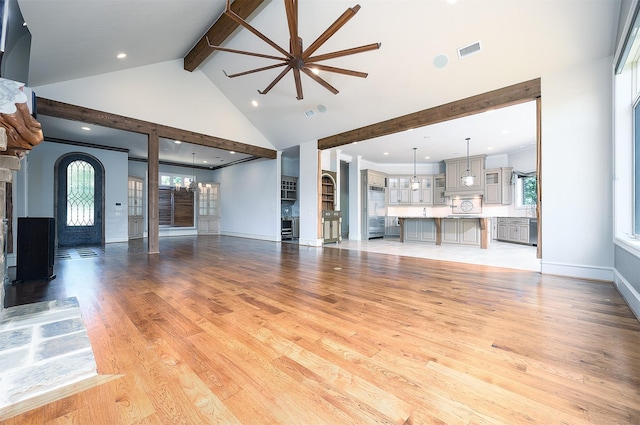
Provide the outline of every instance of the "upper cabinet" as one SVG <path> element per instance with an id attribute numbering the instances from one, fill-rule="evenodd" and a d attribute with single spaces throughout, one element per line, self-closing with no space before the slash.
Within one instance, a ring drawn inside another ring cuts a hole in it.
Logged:
<path id="1" fill-rule="evenodd" d="M 502 168 L 486 169 L 483 176 L 484 182 L 484 196 L 483 203 L 488 204 L 499 204 L 508 205 L 512 203 L 512 192 L 511 177 L 513 169 L 512 167 L 500 167 Z"/>
<path id="2" fill-rule="evenodd" d="M 387 179 L 385 174 L 374 170 L 362 170 L 367 172 L 363 173 L 363 177 L 367 180 L 364 182 L 365 186 L 383 187 L 387 187 Z"/>
<path id="3" fill-rule="evenodd" d="M 297 177 L 285 176 L 281 176 L 281 200 L 286 201 L 295 201 L 297 197 Z"/>
<path id="4" fill-rule="evenodd" d="M 446 181 L 445 174 L 439 174 L 433 176 L 434 183 L 433 204 L 436 205 L 446 205 L 447 201 L 445 195 L 446 185 Z"/>
<path id="5" fill-rule="evenodd" d="M 446 182 L 445 195 L 448 196 L 477 194 L 483 194 L 484 185 L 483 174 L 486 155 L 482 155 L 470 156 L 468 161 L 466 157 L 445 160 L 446 172 Z M 467 168 L 467 163 L 476 177 L 473 185 L 467 186 L 462 185 L 461 175 Z"/>

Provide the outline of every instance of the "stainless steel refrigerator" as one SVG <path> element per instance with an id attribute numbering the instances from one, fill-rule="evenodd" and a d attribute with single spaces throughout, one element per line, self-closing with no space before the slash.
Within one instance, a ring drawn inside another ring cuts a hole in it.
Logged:
<path id="1" fill-rule="evenodd" d="M 385 236 L 385 217 L 386 213 L 385 206 L 385 188 L 374 186 L 367 186 L 366 190 L 363 190 L 363 218 L 362 222 L 363 226 L 363 239 L 382 238 Z"/>

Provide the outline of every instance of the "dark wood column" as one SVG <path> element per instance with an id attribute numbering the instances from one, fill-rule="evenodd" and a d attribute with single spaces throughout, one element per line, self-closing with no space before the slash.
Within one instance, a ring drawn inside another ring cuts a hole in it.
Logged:
<path id="1" fill-rule="evenodd" d="M 148 134 L 148 226 L 148 254 L 159 254 L 159 138 L 158 133 L 154 131 Z"/>

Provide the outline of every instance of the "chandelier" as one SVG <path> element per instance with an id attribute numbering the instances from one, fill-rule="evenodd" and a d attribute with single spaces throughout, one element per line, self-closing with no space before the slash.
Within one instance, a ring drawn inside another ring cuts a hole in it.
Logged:
<path id="1" fill-rule="evenodd" d="M 466 170 L 462 173 L 461 177 L 461 181 L 463 186 L 470 186 L 474 185 L 475 179 L 475 173 L 471 170 L 470 163 L 469 150 L 469 146 L 470 138 L 466 138 L 467 144 L 467 166 Z"/>
<path id="2" fill-rule="evenodd" d="M 417 176 L 416 167 L 416 156 L 417 148 L 413 147 L 414 155 L 414 172 L 413 176 L 410 181 L 410 187 L 412 191 L 415 191 L 419 189 L 420 185 L 420 181 Z"/>

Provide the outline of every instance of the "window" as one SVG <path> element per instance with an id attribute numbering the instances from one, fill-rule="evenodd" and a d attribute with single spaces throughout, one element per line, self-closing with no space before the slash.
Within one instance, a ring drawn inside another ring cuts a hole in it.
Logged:
<path id="1" fill-rule="evenodd" d="M 537 204 L 537 178 L 535 173 L 516 173 L 517 178 L 516 185 L 516 206 L 522 208 L 535 208 Z"/>
<path id="2" fill-rule="evenodd" d="M 159 185 L 162 186 L 167 186 L 185 188 L 189 187 L 190 184 L 193 179 L 193 176 L 176 175 L 160 174 Z"/>
<path id="3" fill-rule="evenodd" d="M 638 65 L 640 56 L 640 37 L 638 37 L 638 28 L 640 21 L 637 4 L 630 12 L 634 14 L 624 36 L 615 61 L 614 88 L 614 111 L 615 115 L 614 124 L 614 223 L 615 235 L 617 239 L 628 242 L 633 239 L 640 237 L 640 74 Z M 636 241 L 634 248 L 639 248 Z"/>
<path id="4" fill-rule="evenodd" d="M 91 164 L 83 160 L 74 160 L 67 167 L 67 226 L 93 226 L 94 222 L 94 196 L 95 192 L 94 188 L 95 174 L 95 170 Z"/>

